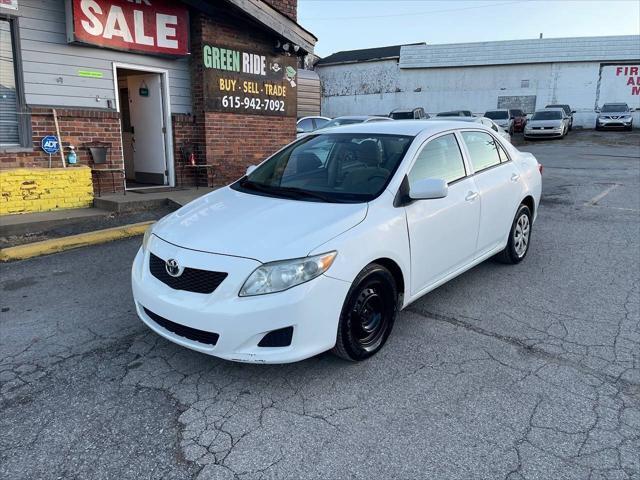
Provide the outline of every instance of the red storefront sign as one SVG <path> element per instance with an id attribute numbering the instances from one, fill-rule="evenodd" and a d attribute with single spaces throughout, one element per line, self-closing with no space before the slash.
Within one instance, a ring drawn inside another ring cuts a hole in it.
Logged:
<path id="1" fill-rule="evenodd" d="M 166 0 L 68 0 L 67 21 L 70 41 L 100 46 L 106 48 L 136 52 L 180 56 L 189 55 L 189 16 L 188 9 L 178 2 Z"/>

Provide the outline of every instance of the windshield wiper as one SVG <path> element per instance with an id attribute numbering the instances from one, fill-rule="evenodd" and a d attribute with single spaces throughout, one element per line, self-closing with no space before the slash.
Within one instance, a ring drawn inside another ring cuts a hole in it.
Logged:
<path id="1" fill-rule="evenodd" d="M 311 198 L 331 203 L 336 203 L 335 199 L 327 195 L 325 195 L 319 192 L 315 192 L 292 187 L 288 187 L 270 186 L 250 181 L 246 178 L 240 181 L 240 185 L 243 187 L 273 196 L 282 196 L 288 198 L 294 199 Z"/>

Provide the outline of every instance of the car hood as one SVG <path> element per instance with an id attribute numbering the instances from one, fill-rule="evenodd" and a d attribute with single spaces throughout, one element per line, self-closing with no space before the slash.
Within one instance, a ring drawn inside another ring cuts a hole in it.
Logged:
<path id="1" fill-rule="evenodd" d="M 153 234 L 168 242 L 181 247 L 201 251 L 255 259 L 261 262 L 266 262 L 307 256 L 310 251 L 361 222 L 366 216 L 368 204 L 346 204 L 300 201 L 262 196 L 236 191 L 227 186 L 197 199 L 159 221 L 153 228 Z"/>
<path id="2" fill-rule="evenodd" d="M 528 127 L 549 127 L 558 128 L 562 126 L 562 120 L 530 120 L 527 124 Z"/>

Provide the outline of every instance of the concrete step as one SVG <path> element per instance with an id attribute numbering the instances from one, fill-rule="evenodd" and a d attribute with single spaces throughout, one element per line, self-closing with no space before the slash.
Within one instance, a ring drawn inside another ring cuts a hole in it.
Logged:
<path id="1" fill-rule="evenodd" d="M 197 189 L 193 188 L 154 192 L 150 190 L 144 193 L 127 191 L 126 195 L 122 194 L 109 194 L 94 198 L 94 207 L 120 213 L 141 211 L 153 209 L 167 205 L 182 206 L 191 201 L 216 189 L 214 188 L 202 187 Z"/>

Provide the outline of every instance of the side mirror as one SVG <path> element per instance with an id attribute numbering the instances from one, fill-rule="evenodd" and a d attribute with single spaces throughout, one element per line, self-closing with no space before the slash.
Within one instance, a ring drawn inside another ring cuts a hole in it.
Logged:
<path id="1" fill-rule="evenodd" d="M 304 129 L 300 127 L 297 127 L 296 129 L 296 133 L 298 134 L 305 133 Z"/>
<path id="2" fill-rule="evenodd" d="M 409 197 L 414 200 L 445 198 L 448 193 L 448 186 L 446 180 L 435 178 L 428 178 L 416 182 L 409 190 Z"/>
<path id="3" fill-rule="evenodd" d="M 576 112 L 577 111 L 573 110 L 572 109 L 571 114 L 575 114 Z"/>
<path id="4" fill-rule="evenodd" d="M 600 113 L 600 109 L 595 109 L 595 113 Z"/>
<path id="5" fill-rule="evenodd" d="M 246 174 L 247 176 L 251 174 L 257 167 L 256 165 L 249 165 L 246 170 Z"/>

